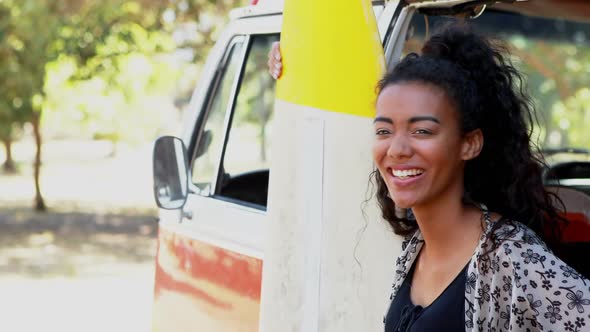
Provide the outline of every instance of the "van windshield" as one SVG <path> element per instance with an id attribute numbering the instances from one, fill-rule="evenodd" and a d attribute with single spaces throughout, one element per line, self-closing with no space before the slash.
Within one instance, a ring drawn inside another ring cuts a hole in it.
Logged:
<path id="1" fill-rule="evenodd" d="M 507 42 L 514 63 L 525 75 L 527 89 L 534 102 L 538 123 L 533 124 L 535 141 L 549 158 L 569 152 L 567 158 L 590 160 L 590 23 L 556 18 L 540 18 L 489 9 L 477 19 L 471 21 L 477 30 L 487 35 L 498 37 Z M 419 52 L 427 34 L 449 18 L 414 14 L 408 34 L 409 34 L 404 53 Z"/>

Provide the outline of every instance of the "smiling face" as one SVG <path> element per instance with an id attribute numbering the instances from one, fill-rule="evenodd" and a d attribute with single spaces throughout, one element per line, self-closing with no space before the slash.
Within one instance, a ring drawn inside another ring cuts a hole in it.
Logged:
<path id="1" fill-rule="evenodd" d="M 397 83 L 385 87 L 378 96 L 376 107 L 377 115 L 374 122 L 375 136 L 373 155 L 375 163 L 397 207 L 408 208 L 429 204 L 442 197 L 449 198 L 449 195 L 456 195 L 460 199 L 463 194 L 463 173 L 465 161 L 475 157 L 481 149 L 481 131 L 477 130 L 467 135 L 461 134 L 458 111 L 442 89 L 432 85 L 420 83 Z"/>

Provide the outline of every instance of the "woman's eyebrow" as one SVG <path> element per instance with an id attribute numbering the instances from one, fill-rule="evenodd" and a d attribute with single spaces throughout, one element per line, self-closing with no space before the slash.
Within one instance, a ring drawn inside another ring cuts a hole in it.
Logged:
<path id="1" fill-rule="evenodd" d="M 417 117 L 413 117 L 408 120 L 409 123 L 413 123 L 421 121 L 430 121 L 440 124 L 440 122 L 438 119 L 438 118 L 431 116 L 415 116 Z"/>
<path id="2" fill-rule="evenodd" d="M 393 120 L 389 118 L 385 117 L 381 117 L 379 116 L 374 119 L 374 123 L 381 122 L 385 122 L 391 124 L 393 124 Z"/>

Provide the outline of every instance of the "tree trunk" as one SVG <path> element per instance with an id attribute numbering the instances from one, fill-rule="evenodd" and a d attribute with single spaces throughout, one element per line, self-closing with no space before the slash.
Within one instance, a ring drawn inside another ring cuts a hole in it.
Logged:
<path id="1" fill-rule="evenodd" d="M 117 155 L 118 150 L 117 149 L 117 140 L 113 139 L 111 139 L 111 150 L 109 154 L 108 155 L 109 158 L 115 158 Z"/>
<path id="2" fill-rule="evenodd" d="M 35 139 L 36 147 L 36 151 L 34 163 L 34 174 L 35 188 L 36 192 L 35 195 L 34 206 L 35 210 L 40 211 L 46 211 L 46 206 L 43 198 L 41 193 L 40 184 L 41 153 L 42 145 L 42 139 L 40 129 L 40 124 L 41 112 L 35 112 L 33 116 L 32 122 Z"/>
<path id="3" fill-rule="evenodd" d="M 261 125 L 260 136 L 261 143 L 260 148 L 260 153 L 261 161 L 265 162 L 267 160 L 266 151 L 266 123 L 265 123 Z"/>
<path id="4" fill-rule="evenodd" d="M 3 142 L 5 149 L 6 160 L 3 166 L 3 169 L 5 173 L 16 173 L 16 166 L 12 156 L 12 140 L 10 137 L 5 139 L 4 138 Z"/>

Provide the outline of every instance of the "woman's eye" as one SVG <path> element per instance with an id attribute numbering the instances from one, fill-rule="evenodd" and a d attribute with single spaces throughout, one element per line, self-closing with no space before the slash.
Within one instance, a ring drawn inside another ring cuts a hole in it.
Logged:
<path id="1" fill-rule="evenodd" d="M 428 130 L 422 129 L 418 129 L 413 132 L 415 134 L 424 135 L 428 135 L 432 133 Z"/>
<path id="2" fill-rule="evenodd" d="M 389 130 L 383 129 L 379 129 L 377 130 L 376 131 L 376 135 L 385 135 L 390 133 Z"/>

